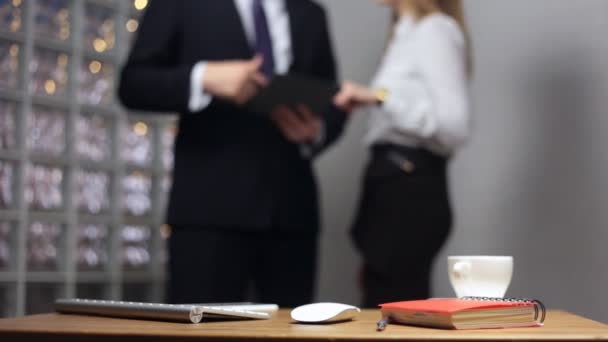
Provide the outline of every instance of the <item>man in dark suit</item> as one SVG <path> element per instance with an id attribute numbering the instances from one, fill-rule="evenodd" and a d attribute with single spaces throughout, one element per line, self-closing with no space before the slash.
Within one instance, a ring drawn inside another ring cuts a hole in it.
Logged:
<path id="1" fill-rule="evenodd" d="M 254 288 L 258 301 L 273 302 L 285 306 L 295 306 L 312 300 L 316 267 L 319 223 L 318 196 L 310 159 L 335 140 L 341 132 L 346 117 L 334 107 L 325 113 L 312 113 L 306 108 L 281 108 L 266 116 L 252 114 L 243 105 L 276 74 L 295 73 L 335 82 L 337 77 L 324 10 L 309 0 L 152 0 L 146 13 L 137 39 L 122 73 L 119 95 L 125 106 L 139 110 L 180 112 L 179 129 L 175 146 L 175 165 L 167 221 L 172 227 L 169 249 L 170 284 L 169 299 L 173 302 L 231 302 L 245 300 L 249 290 Z"/>

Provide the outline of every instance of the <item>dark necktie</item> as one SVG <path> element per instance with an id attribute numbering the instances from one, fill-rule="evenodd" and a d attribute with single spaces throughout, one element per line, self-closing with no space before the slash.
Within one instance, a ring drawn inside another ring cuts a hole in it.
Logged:
<path id="1" fill-rule="evenodd" d="M 274 74 L 275 70 L 275 64 L 272 46 L 272 39 L 270 35 L 267 18 L 262 5 L 262 0 L 253 0 L 253 13 L 255 32 L 256 39 L 255 44 L 255 52 L 263 57 L 262 73 L 271 78 Z"/>

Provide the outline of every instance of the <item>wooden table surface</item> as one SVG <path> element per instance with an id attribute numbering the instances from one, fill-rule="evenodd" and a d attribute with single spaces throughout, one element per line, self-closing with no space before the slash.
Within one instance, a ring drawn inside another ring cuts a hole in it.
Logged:
<path id="1" fill-rule="evenodd" d="M 401 325 L 389 325 L 385 331 L 379 332 L 375 331 L 375 325 L 380 315 L 379 310 L 364 310 L 356 320 L 348 322 L 320 325 L 299 324 L 291 321 L 288 310 L 280 310 L 274 319 L 267 320 L 228 321 L 194 324 L 108 318 L 89 316 L 54 314 L 35 315 L 11 319 L 0 319 L 0 341 L 124 341 L 188 341 L 192 340 L 209 341 L 247 340 L 266 341 L 376 341 L 388 340 L 427 341 L 465 340 L 504 341 L 587 341 L 608 340 L 608 326 L 604 324 L 587 319 L 562 311 L 549 311 L 544 327 L 460 331 L 420 328 Z"/>

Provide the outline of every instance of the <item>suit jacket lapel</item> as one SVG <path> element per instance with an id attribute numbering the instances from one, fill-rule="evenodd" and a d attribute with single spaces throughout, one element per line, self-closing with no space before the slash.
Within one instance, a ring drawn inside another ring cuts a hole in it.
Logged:
<path id="1" fill-rule="evenodd" d="M 234 42 L 229 45 L 238 47 L 239 54 L 247 58 L 253 56 L 253 52 L 246 35 L 246 32 L 234 0 L 218 0 L 213 3 L 217 10 L 217 20 L 223 21 L 216 27 L 222 27 L 224 31 L 222 34 L 225 35 L 223 39 L 229 42 Z"/>
<path id="2" fill-rule="evenodd" d="M 301 58 L 304 46 L 306 29 L 306 22 L 301 9 L 299 6 L 300 2 L 299 0 L 285 0 L 289 18 L 293 60 L 289 70 L 292 72 L 297 71 L 301 63 Z"/>

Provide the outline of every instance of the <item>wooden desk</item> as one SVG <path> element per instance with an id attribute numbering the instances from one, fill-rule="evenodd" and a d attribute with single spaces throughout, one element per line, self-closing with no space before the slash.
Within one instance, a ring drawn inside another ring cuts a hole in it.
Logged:
<path id="1" fill-rule="evenodd" d="M 395 340 L 418 341 L 527 341 L 592 341 L 601 340 L 608 341 L 608 326 L 603 324 L 561 311 L 548 311 L 545 327 L 489 330 L 455 331 L 420 328 L 398 325 L 389 325 L 385 331 L 379 332 L 375 331 L 375 324 L 379 317 L 379 310 L 364 310 L 357 320 L 349 322 L 325 325 L 310 325 L 298 324 L 291 321 L 288 310 L 281 310 L 275 319 L 264 321 L 209 322 L 198 324 L 188 324 L 55 314 L 37 315 L 13 319 L 0 319 L 0 341 L 130 341 L 233 341 L 242 340 L 269 341 L 372 341 Z"/>

